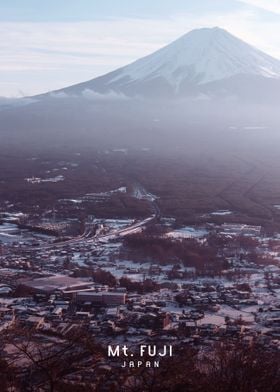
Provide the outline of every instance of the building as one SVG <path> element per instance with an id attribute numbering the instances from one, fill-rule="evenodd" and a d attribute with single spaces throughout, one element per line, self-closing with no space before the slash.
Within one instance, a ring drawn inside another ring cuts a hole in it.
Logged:
<path id="1" fill-rule="evenodd" d="M 221 225 L 221 234 L 234 235 L 256 236 L 260 236 L 261 232 L 261 226 L 255 226 L 244 224 L 239 224 L 225 223 Z"/>
<path id="2" fill-rule="evenodd" d="M 64 275 L 53 275 L 46 277 L 33 279 L 31 280 L 22 280 L 20 283 L 32 292 L 37 293 L 46 293 L 50 294 L 56 291 L 71 290 L 77 289 L 88 288 L 92 285 L 92 281 L 87 280 L 89 279 L 74 278 Z"/>
<path id="3" fill-rule="evenodd" d="M 79 303 L 89 303 L 94 306 L 114 306 L 121 305 L 125 304 L 126 300 L 126 293 L 120 292 L 110 292 L 106 291 L 98 292 L 91 292 L 85 291 L 87 292 L 78 292 L 76 296 L 76 302 Z"/>

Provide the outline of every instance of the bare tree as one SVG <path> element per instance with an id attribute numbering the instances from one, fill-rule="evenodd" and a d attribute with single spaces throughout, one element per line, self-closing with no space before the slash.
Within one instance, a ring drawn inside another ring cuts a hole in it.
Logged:
<path id="1" fill-rule="evenodd" d="M 15 361 L 9 356 L 10 360 L 17 368 L 17 372 L 22 385 L 26 391 L 42 391 L 53 392 L 62 390 L 63 383 L 67 383 L 67 379 L 69 375 L 78 374 L 86 369 L 93 369 L 103 356 L 103 351 L 85 331 L 80 327 L 74 330 L 69 334 L 65 336 L 47 336 L 34 329 L 21 328 L 17 326 L 5 334 L 5 342 L 7 347 L 14 353 Z"/>

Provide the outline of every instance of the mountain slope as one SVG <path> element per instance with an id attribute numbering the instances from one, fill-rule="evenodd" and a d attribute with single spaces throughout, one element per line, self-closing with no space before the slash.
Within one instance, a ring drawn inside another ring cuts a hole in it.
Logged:
<path id="1" fill-rule="evenodd" d="M 204 28 L 194 30 L 159 50 L 124 67 L 100 77 L 58 91 L 73 94 L 80 94 L 87 90 L 91 90 L 97 93 L 105 94 L 111 91 L 131 96 L 141 95 L 146 96 L 165 96 L 188 95 L 206 90 L 203 86 L 210 84 L 215 91 L 215 82 L 225 80 L 239 75 L 243 75 L 280 80 L 280 61 L 271 57 L 220 28 Z"/>

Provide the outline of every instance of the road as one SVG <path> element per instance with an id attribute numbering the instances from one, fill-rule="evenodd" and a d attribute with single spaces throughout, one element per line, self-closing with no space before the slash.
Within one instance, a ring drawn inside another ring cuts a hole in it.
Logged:
<path id="1" fill-rule="evenodd" d="M 66 246 L 76 245 L 95 244 L 99 242 L 106 242 L 122 238 L 128 235 L 134 234 L 141 231 L 142 228 L 155 222 L 159 219 L 160 215 L 160 210 L 156 202 L 156 198 L 145 190 L 142 186 L 138 186 L 137 193 L 137 199 L 144 199 L 149 201 L 151 209 L 153 213 L 149 217 L 144 219 L 140 221 L 135 222 L 129 226 L 125 227 L 126 228 L 115 229 L 105 234 L 101 234 L 92 235 L 91 231 L 86 229 L 83 234 L 79 236 L 66 241 L 43 245 L 37 248 L 34 248 L 34 250 L 43 250 L 64 248 Z"/>

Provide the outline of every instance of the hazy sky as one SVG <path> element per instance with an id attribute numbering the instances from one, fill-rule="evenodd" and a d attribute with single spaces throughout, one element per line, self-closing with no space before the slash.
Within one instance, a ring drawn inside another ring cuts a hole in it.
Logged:
<path id="1" fill-rule="evenodd" d="M 78 82 L 87 80 L 122 66 L 163 46 L 194 28 L 218 26 L 223 28 L 272 55 L 280 59 L 280 0 L 124 0 L 49 0 L 45 1 L 31 0 L 1 0 L 0 5 L 0 72 L 0 96 L 11 96 L 30 95 L 67 86 Z"/>

